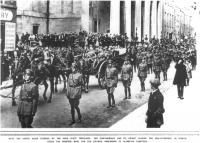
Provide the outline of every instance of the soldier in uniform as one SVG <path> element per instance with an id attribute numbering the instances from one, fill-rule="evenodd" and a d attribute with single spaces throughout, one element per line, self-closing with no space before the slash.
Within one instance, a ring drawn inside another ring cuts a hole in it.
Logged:
<path id="1" fill-rule="evenodd" d="M 149 52 L 147 56 L 147 62 L 148 70 L 148 74 L 152 73 L 152 69 L 153 57 L 151 53 Z"/>
<path id="2" fill-rule="evenodd" d="M 127 89 L 128 91 L 129 97 L 128 97 L 130 100 L 131 96 L 131 91 L 130 86 L 132 81 L 133 75 L 133 71 L 132 64 L 131 66 L 129 59 L 128 61 L 128 57 L 126 57 L 124 63 L 122 67 L 121 73 L 121 77 L 124 88 L 125 94 L 125 98 L 123 99 L 127 99 Z"/>
<path id="3" fill-rule="evenodd" d="M 19 119 L 22 128 L 29 128 L 33 127 L 31 125 L 33 121 L 33 119 L 36 113 L 37 109 L 39 94 L 38 90 L 38 86 L 37 85 L 33 83 L 31 79 L 33 75 L 31 70 L 30 69 L 26 69 L 24 78 L 25 82 L 22 86 L 19 97 L 19 103 L 17 112 Z"/>
<path id="4" fill-rule="evenodd" d="M 162 60 L 162 64 L 161 67 L 163 74 L 163 81 L 167 81 L 167 76 L 168 64 L 166 59 L 166 55 L 164 54 L 161 60 Z"/>
<path id="5" fill-rule="evenodd" d="M 108 61 L 108 65 L 106 69 L 105 78 L 106 84 L 106 88 L 108 96 L 108 104 L 109 104 L 107 108 L 108 108 L 112 107 L 110 106 L 115 107 L 115 103 L 114 94 L 113 94 L 116 87 L 117 87 L 118 77 L 118 73 L 116 67 L 115 69 L 113 62 L 112 64 L 112 60 L 109 59 Z M 111 101 L 112 99 L 112 103 L 111 105 Z"/>
<path id="6" fill-rule="evenodd" d="M 159 56 L 157 52 L 154 56 L 153 70 L 155 75 L 155 78 L 158 78 L 160 81 L 161 64 L 161 61 Z"/>
<path id="7" fill-rule="evenodd" d="M 152 92 L 150 94 L 148 102 L 148 109 L 146 113 L 147 117 L 146 121 L 147 125 L 147 128 L 160 128 L 160 127 L 164 122 L 163 118 L 163 114 L 165 111 L 163 104 L 164 98 L 158 87 L 159 87 L 160 83 L 159 79 L 154 79 L 150 80 L 150 81 Z"/>
<path id="8" fill-rule="evenodd" d="M 67 87 L 67 90 L 66 95 L 69 101 L 71 107 L 71 111 L 72 121 L 69 125 L 73 125 L 75 122 L 75 109 L 76 109 L 78 116 L 78 121 L 80 124 L 82 116 L 81 115 L 80 111 L 79 104 L 81 97 L 82 93 L 83 79 L 82 74 L 78 71 L 78 67 L 77 63 L 72 63 L 72 72 L 69 76 Z"/>
<path id="9" fill-rule="evenodd" d="M 147 75 L 147 70 L 148 70 L 146 62 L 144 58 L 143 58 L 141 63 L 139 64 L 138 71 L 138 76 L 140 80 L 141 84 L 141 91 L 145 91 L 145 82 Z"/>

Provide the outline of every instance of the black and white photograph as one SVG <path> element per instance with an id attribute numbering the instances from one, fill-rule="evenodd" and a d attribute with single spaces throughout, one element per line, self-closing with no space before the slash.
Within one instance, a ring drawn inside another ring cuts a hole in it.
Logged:
<path id="1" fill-rule="evenodd" d="M 166 135 L 175 134 L 183 140 L 179 142 L 197 143 L 200 135 L 200 100 L 199 87 L 200 71 L 198 59 L 200 44 L 200 1 L 196 0 L 74 0 L 0 0 L 0 16 L 1 30 L 0 43 L 1 47 L 0 56 L 0 128 L 1 136 L 5 137 L 7 133 L 15 134 L 15 131 L 25 134 L 32 131 L 56 131 L 92 132 L 99 131 L 105 134 L 108 132 L 130 134 L 140 134 L 144 133 Z M 185 139 L 183 134 L 190 137 L 194 140 Z"/>

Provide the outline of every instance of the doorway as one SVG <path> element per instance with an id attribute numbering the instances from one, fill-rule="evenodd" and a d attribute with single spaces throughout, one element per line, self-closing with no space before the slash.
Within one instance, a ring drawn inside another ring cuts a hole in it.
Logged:
<path id="1" fill-rule="evenodd" d="M 39 33 L 38 32 L 39 25 L 33 25 L 33 33 L 34 35 Z"/>

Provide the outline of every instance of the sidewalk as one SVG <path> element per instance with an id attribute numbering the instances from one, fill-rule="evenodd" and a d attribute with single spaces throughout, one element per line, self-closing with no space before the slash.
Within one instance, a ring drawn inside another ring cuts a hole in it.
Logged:
<path id="1" fill-rule="evenodd" d="M 198 82 L 200 78 L 199 70 L 197 71 L 197 70 L 192 72 L 193 76 L 191 80 L 190 81 L 190 85 L 184 88 L 184 99 L 182 100 L 179 99 L 177 93 L 177 88 L 176 86 L 172 86 L 169 90 L 164 93 L 163 92 L 164 98 L 164 105 L 165 109 L 164 118 L 164 124 L 161 128 L 161 130 L 180 131 L 199 131 L 200 129 L 200 89 L 200 83 Z M 147 104 L 144 104 L 144 105 L 134 111 L 112 126 L 111 125 L 111 129 L 115 130 L 126 131 L 130 131 L 147 130 L 145 121 L 147 108 Z"/>

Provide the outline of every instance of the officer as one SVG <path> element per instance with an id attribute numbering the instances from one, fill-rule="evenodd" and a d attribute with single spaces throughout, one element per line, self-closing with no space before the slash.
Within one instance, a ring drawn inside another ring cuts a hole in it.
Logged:
<path id="1" fill-rule="evenodd" d="M 128 97 L 130 100 L 131 96 L 131 91 L 130 86 L 132 81 L 133 75 L 133 71 L 132 64 L 131 66 L 129 59 L 128 61 L 128 57 L 126 57 L 122 67 L 121 73 L 121 77 L 124 88 L 125 94 L 125 98 L 123 99 L 127 99 L 127 91 L 128 89 L 128 93 L 129 95 Z"/>
<path id="2" fill-rule="evenodd" d="M 147 125 L 147 128 L 160 128 L 160 126 L 164 123 L 163 118 L 163 114 L 165 111 L 163 104 L 164 100 L 164 98 L 158 87 L 159 87 L 160 83 L 159 79 L 154 79 L 150 80 L 150 81 L 152 92 L 150 94 L 148 102 L 148 109 L 146 113 L 147 117 L 146 121 Z"/>
<path id="3" fill-rule="evenodd" d="M 79 72 L 77 63 L 72 63 L 72 72 L 69 76 L 67 87 L 67 90 L 66 95 L 69 101 L 71 107 L 71 111 L 72 121 L 69 125 L 73 125 L 75 122 L 75 109 L 76 109 L 78 116 L 78 123 L 82 122 L 81 121 L 82 116 L 81 115 L 80 111 L 79 104 L 81 97 L 82 93 L 83 79 L 82 74 Z"/>
<path id="4" fill-rule="evenodd" d="M 138 71 L 138 76 L 140 80 L 141 84 L 141 91 L 145 91 L 145 81 L 147 77 L 147 72 L 148 68 L 147 67 L 146 60 L 147 59 L 143 58 L 141 63 L 139 64 Z"/>
<path id="5" fill-rule="evenodd" d="M 30 69 L 26 69 L 24 77 L 25 82 L 22 86 L 19 97 L 19 103 L 17 112 L 19 119 L 22 128 L 32 128 L 31 123 L 32 125 L 33 119 L 37 110 L 38 101 L 39 97 L 38 86 L 32 82 L 32 78 L 33 74 L 31 70 Z"/>
<path id="6" fill-rule="evenodd" d="M 114 94 L 113 94 L 115 89 L 117 86 L 118 78 L 118 74 L 117 70 L 112 62 L 112 61 L 110 58 L 108 61 L 108 65 L 106 69 L 105 78 L 106 84 L 106 88 L 108 96 L 108 102 L 109 106 L 108 104 L 107 108 L 114 107 L 115 107 L 115 103 Z M 112 103 L 111 105 L 111 101 L 112 99 Z"/>

